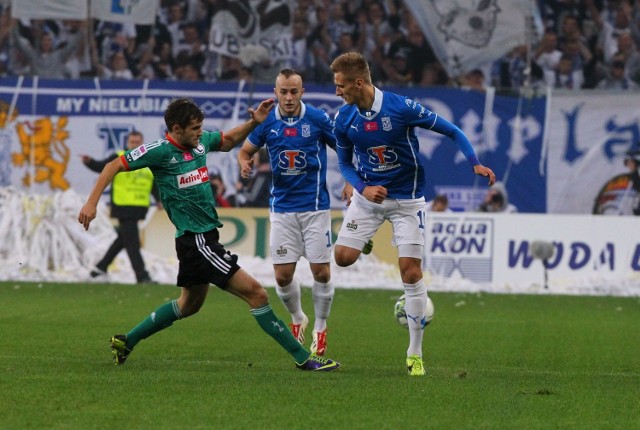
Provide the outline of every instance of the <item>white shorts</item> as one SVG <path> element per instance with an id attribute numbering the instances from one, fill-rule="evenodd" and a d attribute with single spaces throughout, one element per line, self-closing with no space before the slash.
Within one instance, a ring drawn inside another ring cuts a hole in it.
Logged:
<path id="1" fill-rule="evenodd" d="M 270 219 L 271 224 L 270 233 L 270 248 L 273 264 L 283 264 L 296 262 L 303 256 L 311 263 L 329 263 L 331 258 L 331 215 L 329 209 L 319 211 L 282 213 L 270 212 Z"/>
<path id="2" fill-rule="evenodd" d="M 346 211 L 344 220 L 335 244 L 361 250 L 364 246 L 374 235 L 385 220 L 391 221 L 393 231 L 392 245 L 399 247 L 399 257 L 409 257 L 422 258 L 425 240 L 424 231 L 426 211 L 426 202 L 424 198 L 414 199 L 385 199 L 382 204 L 373 203 L 354 190 L 351 202 Z"/>

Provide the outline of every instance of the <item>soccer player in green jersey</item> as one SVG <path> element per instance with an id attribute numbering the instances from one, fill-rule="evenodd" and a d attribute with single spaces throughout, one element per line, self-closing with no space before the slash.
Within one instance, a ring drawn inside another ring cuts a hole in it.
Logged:
<path id="1" fill-rule="evenodd" d="M 251 131 L 264 121 L 274 106 L 274 99 L 263 100 L 256 109 L 249 109 L 250 119 L 243 124 L 226 132 L 209 132 L 202 129 L 204 114 L 191 99 L 180 98 L 169 103 L 164 116 L 167 132 L 166 137 L 126 152 L 105 166 L 78 217 L 86 230 L 96 215 L 99 198 L 118 172 L 135 170 L 147 167 L 152 171 L 160 192 L 161 201 L 176 230 L 175 242 L 179 264 L 177 284 L 181 289 L 180 297 L 159 307 L 126 334 L 115 335 L 110 339 L 115 365 L 123 364 L 135 346 L 142 340 L 172 325 L 174 321 L 193 315 L 198 312 L 205 300 L 210 283 L 246 301 L 259 326 L 272 337 L 295 359 L 297 369 L 314 371 L 330 371 L 341 367 L 338 362 L 310 353 L 293 337 L 286 325 L 274 313 L 269 303 L 267 292 L 258 282 L 237 264 L 238 257 L 228 251 L 219 242 L 218 228 L 223 227 L 217 216 L 212 189 L 209 182 L 205 156 L 212 151 L 228 151 L 245 140 Z"/>

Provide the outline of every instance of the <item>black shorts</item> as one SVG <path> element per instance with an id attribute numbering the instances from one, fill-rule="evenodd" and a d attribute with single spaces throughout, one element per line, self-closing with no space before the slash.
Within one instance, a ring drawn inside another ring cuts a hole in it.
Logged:
<path id="1" fill-rule="evenodd" d="M 205 233 L 187 233 L 175 239 L 177 256 L 179 263 L 179 268 L 177 280 L 177 286 L 186 288 L 196 285 L 209 283 L 214 284 L 220 288 L 225 289 L 229 280 L 240 268 L 237 262 L 238 256 L 225 250 L 224 246 L 219 243 L 219 233 L 217 228 Z"/>

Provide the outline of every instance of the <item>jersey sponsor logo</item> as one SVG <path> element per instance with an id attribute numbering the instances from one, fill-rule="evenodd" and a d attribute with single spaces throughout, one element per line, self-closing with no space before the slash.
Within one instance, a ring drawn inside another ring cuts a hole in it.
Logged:
<path id="1" fill-rule="evenodd" d="M 358 225 L 355 220 L 351 220 L 351 222 L 348 222 L 346 225 L 347 230 L 354 232 L 357 230 L 358 226 Z"/>
<path id="2" fill-rule="evenodd" d="M 298 129 L 294 128 L 289 127 L 284 129 L 284 136 L 287 137 L 295 137 L 298 135 L 297 130 Z"/>
<path id="3" fill-rule="evenodd" d="M 178 160 L 174 157 L 173 156 L 169 162 L 170 164 L 174 164 L 178 163 Z"/>
<path id="4" fill-rule="evenodd" d="M 390 131 L 392 128 L 391 120 L 390 117 L 382 117 L 381 119 L 384 132 L 385 131 Z"/>
<path id="5" fill-rule="evenodd" d="M 296 150 L 282 150 L 278 155 L 278 167 L 283 170 L 282 175 L 299 175 L 304 173 L 303 171 L 307 165 L 306 154 L 304 151 Z"/>
<path id="6" fill-rule="evenodd" d="M 394 164 L 398 160 L 398 156 L 394 149 L 386 146 L 378 146 L 367 149 L 369 156 L 368 160 L 370 164 L 374 165 L 373 171 L 381 171 L 390 170 L 396 168 L 400 166 L 399 164 Z"/>
<path id="7" fill-rule="evenodd" d="M 357 133 L 358 131 L 358 125 L 350 125 L 350 128 L 354 129 Z"/>
<path id="8" fill-rule="evenodd" d="M 375 121 L 371 121 L 369 122 L 365 122 L 364 124 L 364 128 L 365 132 L 377 131 L 378 129 L 378 123 Z"/>
<path id="9" fill-rule="evenodd" d="M 269 131 L 277 136 L 278 134 L 278 130 L 272 129 Z"/>
<path id="10" fill-rule="evenodd" d="M 130 152 L 130 157 L 132 162 L 136 160 L 146 153 L 147 153 L 147 149 L 145 145 L 141 145 Z"/>
<path id="11" fill-rule="evenodd" d="M 310 125 L 308 124 L 303 124 L 301 128 L 303 138 L 304 137 L 309 137 L 311 134 L 310 129 Z"/>
<path id="12" fill-rule="evenodd" d="M 288 251 L 287 249 L 282 246 L 280 246 L 280 248 L 276 250 L 276 253 L 278 257 L 283 257 L 287 255 Z"/>
<path id="13" fill-rule="evenodd" d="M 187 188 L 204 183 L 209 182 L 208 171 L 206 166 L 197 169 L 177 176 L 178 187 L 181 189 L 183 188 Z"/>

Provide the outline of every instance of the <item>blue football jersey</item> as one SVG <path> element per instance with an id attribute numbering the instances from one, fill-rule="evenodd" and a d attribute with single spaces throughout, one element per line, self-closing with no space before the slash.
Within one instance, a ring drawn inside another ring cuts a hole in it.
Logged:
<path id="1" fill-rule="evenodd" d="M 326 185 L 327 163 L 327 145 L 335 149 L 336 143 L 333 133 L 333 121 L 324 111 L 302 103 L 300 117 L 282 117 L 277 107 L 270 112 L 266 120 L 251 133 L 247 140 L 253 145 L 259 148 L 266 146 L 269 154 L 272 174 L 272 182 L 270 208 L 272 212 L 303 212 L 330 209 L 330 200 Z"/>
<path id="2" fill-rule="evenodd" d="M 379 185 L 387 188 L 387 198 L 404 199 L 412 199 L 424 197 L 424 184 L 425 180 L 424 167 L 419 154 L 419 142 L 414 131 L 414 127 L 420 127 L 446 135 L 456 142 L 468 161 L 473 165 L 480 164 L 470 142 L 458 127 L 425 108 L 419 103 L 406 97 L 375 88 L 375 98 L 371 110 L 362 111 L 355 105 L 344 105 L 336 115 L 334 132 L 338 143 L 337 150 L 341 172 L 350 183 L 361 193 L 366 186 Z M 352 162 L 355 153 L 357 168 Z"/>

